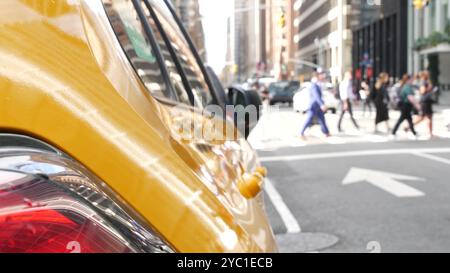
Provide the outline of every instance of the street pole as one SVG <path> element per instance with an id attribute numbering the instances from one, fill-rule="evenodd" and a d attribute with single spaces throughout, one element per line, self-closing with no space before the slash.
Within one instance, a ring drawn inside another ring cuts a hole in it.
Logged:
<path id="1" fill-rule="evenodd" d="M 323 49 L 324 45 L 322 41 L 317 37 L 314 41 L 315 44 L 318 48 L 318 63 L 319 67 L 325 68 L 324 67 L 324 62 Z"/>

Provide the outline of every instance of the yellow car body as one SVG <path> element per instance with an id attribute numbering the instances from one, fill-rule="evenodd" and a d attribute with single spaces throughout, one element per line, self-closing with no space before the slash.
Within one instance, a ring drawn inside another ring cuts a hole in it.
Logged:
<path id="1" fill-rule="evenodd" d="M 277 248 L 269 222 L 259 198 L 245 198 L 237 182 L 243 174 L 242 170 L 217 168 L 215 175 L 220 176 L 222 172 L 229 172 L 225 177 L 231 179 L 216 193 L 212 192 L 198 174 L 202 167 L 214 161 L 214 156 L 194 149 L 173 137 L 172 120 L 192 114 L 192 110 L 188 106 L 184 113 L 171 113 L 170 102 L 164 103 L 155 99 L 149 94 L 126 58 L 108 21 L 100 0 L 1 0 L 0 5 L 0 133 L 10 133 L 26 135 L 42 140 L 65 152 L 101 179 L 158 231 L 178 252 L 276 252 Z"/>

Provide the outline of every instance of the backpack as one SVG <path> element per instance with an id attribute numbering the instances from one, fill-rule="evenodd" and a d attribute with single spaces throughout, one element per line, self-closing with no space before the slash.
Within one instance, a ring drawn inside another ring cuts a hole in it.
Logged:
<path id="1" fill-rule="evenodd" d="M 402 106 L 404 99 L 402 95 L 402 85 L 399 83 L 398 83 L 393 86 L 392 87 L 389 93 L 390 93 L 390 100 L 392 108 L 396 109 L 400 109 Z"/>

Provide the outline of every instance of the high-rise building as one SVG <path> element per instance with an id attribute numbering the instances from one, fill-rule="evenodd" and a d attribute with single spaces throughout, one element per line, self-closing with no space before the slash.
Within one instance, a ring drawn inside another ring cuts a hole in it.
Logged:
<path id="1" fill-rule="evenodd" d="M 171 0 L 183 24 L 187 30 L 191 37 L 198 50 L 201 57 L 206 61 L 206 57 L 205 38 L 202 20 L 201 13 L 200 15 L 199 0 Z"/>
<path id="2" fill-rule="evenodd" d="M 299 16 L 300 7 L 300 3 L 295 0 L 287 0 L 286 17 L 287 23 L 285 33 L 286 31 L 287 45 L 286 51 L 287 57 L 286 56 L 287 64 L 287 71 L 289 79 L 294 80 L 299 80 L 298 73 L 297 75 L 296 70 L 298 63 L 295 58 L 295 54 L 298 49 L 298 43 L 297 36 L 299 31 L 298 26 L 294 24 L 294 20 Z"/>
<path id="3" fill-rule="evenodd" d="M 285 79 L 292 78 L 292 65 L 290 61 L 293 57 L 293 41 L 292 26 L 292 12 L 293 0 L 234 0 L 234 13 L 230 19 L 228 51 L 227 57 L 229 65 L 227 71 L 233 71 L 235 74 L 235 81 L 241 82 L 251 77 L 272 76 L 279 79 Z"/>
<path id="4" fill-rule="evenodd" d="M 265 0 L 265 21 L 266 25 L 265 30 L 266 44 L 265 42 L 266 56 L 266 67 L 274 77 L 280 80 L 290 79 L 294 77 L 291 60 L 293 59 L 293 18 L 293 0 Z"/>
<path id="5" fill-rule="evenodd" d="M 354 17 L 359 13 L 358 6 L 352 6 L 352 0 L 296 0 L 293 4 L 295 17 L 293 21 L 295 34 L 294 40 L 298 46 L 295 53 L 296 69 L 297 73 L 301 76 L 309 75 L 316 66 L 329 70 L 333 81 L 337 81 L 341 80 L 344 73 L 352 68 L 352 35 L 351 26 L 354 21 Z"/>
<path id="6" fill-rule="evenodd" d="M 225 54 L 226 62 L 225 66 L 222 70 L 220 76 L 222 82 L 224 86 L 230 86 L 232 85 L 234 81 L 234 77 L 237 71 L 236 66 L 234 60 L 234 42 L 232 38 L 231 21 L 231 17 L 228 17 L 227 22 L 227 28 L 226 37 L 227 35 L 226 56 Z"/>
<path id="7" fill-rule="evenodd" d="M 232 46 L 231 52 L 234 63 L 230 64 L 232 69 L 235 74 L 235 81 L 242 82 L 249 78 L 254 76 L 258 71 L 260 63 L 264 61 L 264 43 L 265 39 L 264 34 L 264 30 L 265 24 L 262 19 L 264 12 L 264 1 L 260 0 L 234 0 L 234 11 L 230 19 L 230 37 L 231 41 L 229 46 Z"/>
<path id="8" fill-rule="evenodd" d="M 360 11 L 358 16 L 354 18 L 356 23 L 353 26 L 353 68 L 357 79 L 373 82 L 379 73 L 386 72 L 394 79 L 400 79 L 408 70 L 408 7 L 413 3 L 408 0 L 351 0 L 356 4 L 360 5 Z"/>

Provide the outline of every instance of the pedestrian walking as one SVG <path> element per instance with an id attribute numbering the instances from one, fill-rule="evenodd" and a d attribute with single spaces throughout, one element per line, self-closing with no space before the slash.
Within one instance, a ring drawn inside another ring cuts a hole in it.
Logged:
<path id="1" fill-rule="evenodd" d="M 400 107 L 401 111 L 401 115 L 392 132 L 393 136 L 395 136 L 402 123 L 405 121 L 407 121 L 409 125 L 409 128 L 414 135 L 417 136 L 414 126 L 412 115 L 413 108 L 419 109 L 420 107 L 416 101 L 414 97 L 414 91 L 411 78 L 407 73 L 402 77 L 401 84 L 401 93 L 400 95 L 401 103 Z"/>
<path id="2" fill-rule="evenodd" d="M 427 71 L 422 71 L 420 74 L 420 78 L 418 88 L 420 94 L 425 93 L 423 94 L 432 93 L 433 95 L 434 86 L 431 81 L 430 78 L 430 73 Z"/>
<path id="3" fill-rule="evenodd" d="M 389 101 L 388 89 L 389 79 L 389 74 L 382 72 L 379 76 L 375 85 L 374 91 L 372 93 L 372 98 L 374 102 L 376 109 L 375 129 L 375 133 L 379 133 L 378 126 L 380 123 L 385 122 L 388 132 L 390 131 L 389 122 L 389 111 L 388 107 Z"/>
<path id="4" fill-rule="evenodd" d="M 421 85 L 422 85 L 422 72 L 421 72 L 414 74 L 412 85 L 414 90 L 419 90 Z"/>
<path id="5" fill-rule="evenodd" d="M 429 79 L 429 72 L 423 72 L 420 90 L 421 99 L 420 100 L 420 107 L 421 111 L 420 114 L 414 123 L 414 125 L 417 125 L 426 119 L 428 126 L 430 139 L 434 137 L 433 130 L 433 104 L 435 103 L 434 96 L 434 89 Z"/>
<path id="6" fill-rule="evenodd" d="M 321 127 L 322 132 L 326 137 L 330 137 L 330 133 L 326 122 L 325 115 L 327 108 L 323 100 L 322 95 L 322 85 L 326 79 L 326 73 L 320 68 L 315 71 L 309 88 L 310 98 L 309 106 L 307 112 L 307 117 L 304 125 L 301 131 L 301 138 L 305 140 L 305 133 L 307 129 L 311 126 L 314 119 L 316 117 Z"/>
<path id="7" fill-rule="evenodd" d="M 365 116 L 367 108 L 369 112 L 369 117 L 371 116 L 372 110 L 372 102 L 370 94 L 371 94 L 369 85 L 366 81 L 362 81 L 361 85 L 360 96 L 363 102 L 363 115 Z"/>
<path id="8" fill-rule="evenodd" d="M 342 109 L 338 124 L 338 131 L 342 133 L 342 129 L 341 127 L 343 119 L 346 113 L 348 113 L 355 127 L 355 128 L 359 130 L 359 126 L 356 121 L 353 114 L 352 105 L 352 101 L 354 100 L 355 96 L 353 90 L 353 81 L 351 72 L 346 72 L 344 76 L 344 78 L 339 87 L 339 89 L 341 104 Z"/>
<path id="9" fill-rule="evenodd" d="M 427 93 L 428 91 L 432 91 L 433 87 L 433 83 L 432 85 L 430 78 L 430 73 L 427 71 L 422 71 L 420 74 L 421 79 L 420 80 L 420 88 L 424 87 L 426 89 Z"/>

